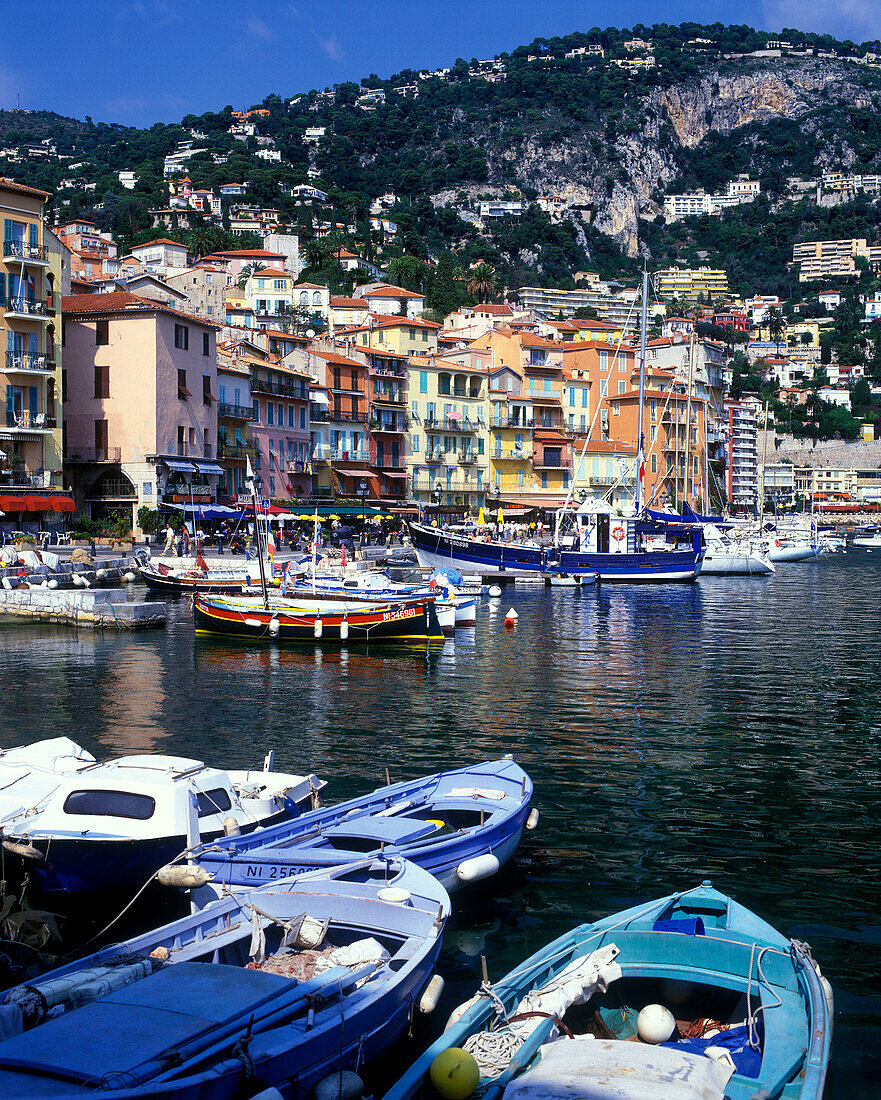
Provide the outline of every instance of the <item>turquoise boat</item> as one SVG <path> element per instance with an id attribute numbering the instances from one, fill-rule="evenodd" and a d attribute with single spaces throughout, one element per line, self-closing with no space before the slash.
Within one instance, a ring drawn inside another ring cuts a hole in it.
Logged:
<path id="1" fill-rule="evenodd" d="M 772 1100 L 776 1098 L 821 1100 L 831 1045 L 832 1019 L 831 990 L 804 943 L 787 939 L 754 913 L 704 882 L 700 887 L 628 909 L 593 923 L 583 924 L 545 947 L 496 983 L 486 978 L 475 997 L 455 1010 L 444 1033 L 386 1095 L 385 1100 L 442 1095 L 464 1097 L 476 1090 L 483 1100 L 534 1100 L 541 1097 L 571 1095 L 583 1100 L 615 1098 L 678 1100 Z"/>

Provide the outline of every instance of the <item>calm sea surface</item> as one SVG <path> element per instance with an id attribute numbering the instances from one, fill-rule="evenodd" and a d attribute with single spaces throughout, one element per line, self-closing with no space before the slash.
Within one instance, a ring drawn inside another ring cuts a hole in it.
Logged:
<path id="1" fill-rule="evenodd" d="M 703 578 L 695 586 L 614 587 L 584 590 L 508 589 L 500 601 L 484 601 L 476 629 L 460 633 L 435 655 L 390 656 L 242 646 L 195 638 L 188 602 L 171 603 L 168 631 L 139 636 L 0 626 L 0 747 L 65 733 L 101 756 L 147 751 L 191 755 L 234 768 L 255 764 L 274 746 L 279 770 L 313 770 L 331 781 L 327 796 L 345 798 L 395 780 L 511 752 L 532 775 L 542 821 L 524 842 L 515 864 L 480 892 L 461 897 L 447 931 L 442 966 L 448 985 L 437 1028 L 449 1007 L 473 993 L 483 952 L 495 977 L 571 925 L 709 878 L 786 933 L 808 941 L 835 989 L 836 1013 L 829 1098 L 877 1097 L 881 1078 L 881 774 L 881 555 L 855 551 L 810 565 L 781 565 L 774 578 Z M 505 631 L 502 616 L 510 605 L 520 612 L 516 632 Z M 401 1057 L 418 1048 L 413 1038 Z"/>

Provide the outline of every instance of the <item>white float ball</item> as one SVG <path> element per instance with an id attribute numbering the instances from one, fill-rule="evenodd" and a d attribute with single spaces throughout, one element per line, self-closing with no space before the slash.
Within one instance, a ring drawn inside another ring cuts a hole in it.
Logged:
<path id="1" fill-rule="evenodd" d="M 637 1028 L 639 1036 L 644 1042 L 656 1045 L 668 1041 L 676 1027 L 675 1019 L 669 1009 L 662 1005 L 656 1004 L 651 1004 L 644 1007 L 639 1013 L 637 1019 Z"/>

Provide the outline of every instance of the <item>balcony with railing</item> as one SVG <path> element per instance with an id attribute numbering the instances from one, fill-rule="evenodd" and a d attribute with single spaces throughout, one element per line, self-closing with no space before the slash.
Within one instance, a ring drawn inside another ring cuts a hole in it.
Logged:
<path id="1" fill-rule="evenodd" d="M 243 461 L 247 458 L 255 455 L 259 450 L 256 444 L 249 443 L 229 442 L 222 441 L 218 443 L 218 459 L 239 461 Z"/>
<path id="2" fill-rule="evenodd" d="M 371 460 L 371 465 L 378 469 L 399 471 L 406 468 L 406 464 L 404 456 L 377 452 Z"/>
<path id="3" fill-rule="evenodd" d="M 10 296 L 7 302 L 4 315 L 7 320 L 48 320 L 48 309 L 44 302 L 19 296 Z"/>
<path id="4" fill-rule="evenodd" d="M 64 459 L 65 463 L 117 463 L 121 461 L 121 448 L 115 447 L 97 448 L 91 445 L 79 446 L 70 445 Z"/>
<path id="5" fill-rule="evenodd" d="M 444 417 L 425 418 L 423 429 L 427 432 L 476 432 L 480 429 L 478 423 L 466 417 L 453 417 L 448 416 Z"/>
<path id="6" fill-rule="evenodd" d="M 54 361 L 47 355 L 32 355 L 27 353 L 14 351 L 6 351 L 4 371 L 12 373 L 23 372 L 50 375 L 54 372 Z"/>
<path id="7" fill-rule="evenodd" d="M 44 413 L 36 413 L 32 414 L 29 410 L 25 410 L 17 412 L 13 409 L 7 409 L 6 418 L 6 429 L 14 432 L 18 431 L 32 433 L 50 432 L 57 426 L 55 418 L 48 416 Z"/>
<path id="8" fill-rule="evenodd" d="M 312 461 L 318 463 L 329 463 L 331 456 L 331 448 L 329 444 L 324 443 L 314 444 L 312 451 Z"/>
<path id="9" fill-rule="evenodd" d="M 406 427 L 403 416 L 392 420 L 378 419 L 374 419 L 370 420 L 369 425 L 371 432 L 384 433 L 402 434 L 406 431 Z"/>
<path id="10" fill-rule="evenodd" d="M 369 450 L 365 447 L 353 448 L 331 447 L 331 461 L 336 462 L 340 461 L 353 462 L 370 462 Z"/>
<path id="11" fill-rule="evenodd" d="M 49 262 L 48 253 L 48 248 L 44 246 L 34 245 L 22 240 L 4 239 L 3 246 L 3 258 L 4 262 L 21 261 L 47 267 Z"/>
<path id="12" fill-rule="evenodd" d="M 468 451 L 464 451 L 458 453 L 458 463 L 461 465 L 473 465 L 477 460 L 477 456 L 472 452 Z"/>
<path id="13" fill-rule="evenodd" d="M 222 418 L 246 421 L 252 421 L 254 418 L 253 408 L 248 406 L 244 406 L 226 402 L 218 402 L 218 416 Z"/>
<path id="14" fill-rule="evenodd" d="M 291 398 L 299 400 L 309 400 L 309 387 L 300 383 L 282 383 L 258 378 L 252 374 L 251 381 L 251 393 L 260 393 Z"/>
<path id="15" fill-rule="evenodd" d="M 522 461 L 531 457 L 531 451 L 515 448 L 506 450 L 502 449 L 497 449 L 493 451 L 492 456 L 495 461 Z"/>
<path id="16" fill-rule="evenodd" d="M 329 419 L 335 421 L 362 423 L 367 423 L 368 418 L 366 412 L 356 411 L 345 411 L 337 409 L 331 409 L 329 412 Z"/>

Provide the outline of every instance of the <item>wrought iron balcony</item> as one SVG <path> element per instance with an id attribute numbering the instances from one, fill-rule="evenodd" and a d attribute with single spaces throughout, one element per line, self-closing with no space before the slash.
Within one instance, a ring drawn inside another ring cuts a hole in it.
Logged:
<path id="1" fill-rule="evenodd" d="M 217 456 L 219 459 L 236 460 L 242 460 L 259 452 L 259 448 L 255 444 L 247 443 L 230 443 L 221 441 L 218 445 L 218 451 Z"/>
<path id="2" fill-rule="evenodd" d="M 5 239 L 3 243 L 3 261 L 22 260 L 26 262 L 35 262 L 41 264 L 48 264 L 48 248 L 44 246 L 33 245 L 21 240 Z"/>
<path id="3" fill-rule="evenodd" d="M 73 446 L 69 447 L 68 453 L 63 461 L 70 463 L 100 463 L 109 462 L 116 463 L 121 461 L 121 447 L 96 448 L 90 445 L 77 447 Z"/>
<path id="4" fill-rule="evenodd" d="M 367 462 L 370 460 L 369 451 L 365 448 L 354 449 L 332 448 L 331 453 L 331 461 L 344 461 Z"/>
<path id="5" fill-rule="evenodd" d="M 7 318 L 12 317 L 43 318 L 48 316 L 48 311 L 44 302 L 29 299 L 25 297 L 16 296 L 8 299 L 5 314 Z"/>
<path id="6" fill-rule="evenodd" d="M 329 411 L 329 419 L 336 421 L 354 422 L 366 424 L 368 419 L 366 412 L 358 412 L 342 411 L 335 409 Z"/>
<path id="7" fill-rule="evenodd" d="M 309 390 L 307 386 L 301 384 L 287 383 L 280 383 L 258 378 L 252 375 L 251 380 L 251 392 L 256 393 L 261 393 L 292 398 L 300 400 L 309 400 Z"/>
<path id="8" fill-rule="evenodd" d="M 252 421 L 254 418 L 253 408 L 225 402 L 218 403 L 218 416 L 230 419 L 237 419 L 245 421 Z"/>
<path id="9" fill-rule="evenodd" d="M 52 373 L 54 369 L 54 362 L 46 355 L 32 355 L 27 353 L 14 351 L 6 351 L 5 370 L 13 372 L 35 372 Z"/>

